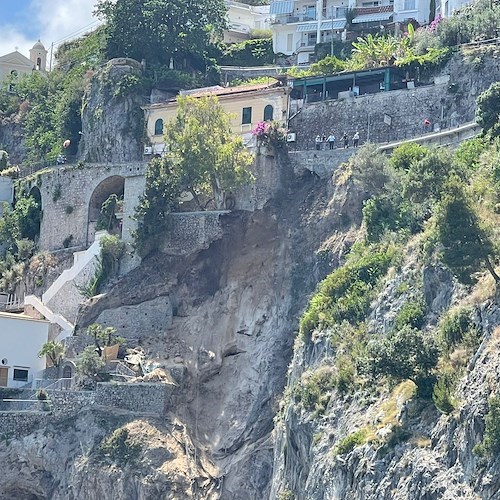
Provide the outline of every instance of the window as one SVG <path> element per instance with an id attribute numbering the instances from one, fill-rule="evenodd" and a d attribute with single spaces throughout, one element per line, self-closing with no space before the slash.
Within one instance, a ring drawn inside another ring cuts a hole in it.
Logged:
<path id="1" fill-rule="evenodd" d="M 404 0 L 404 10 L 415 10 L 415 0 Z"/>
<path id="2" fill-rule="evenodd" d="M 272 121 L 273 119 L 273 106 L 271 105 L 266 105 L 264 109 L 264 118 L 263 116 L 264 121 Z"/>
<path id="3" fill-rule="evenodd" d="M 16 77 L 18 76 L 18 72 L 16 70 L 12 70 L 10 73 L 12 77 Z"/>
<path id="4" fill-rule="evenodd" d="M 252 108 L 250 107 L 244 107 L 242 111 L 242 124 L 251 124 L 252 122 Z"/>
<path id="5" fill-rule="evenodd" d="M 287 49 L 286 47 L 287 52 L 289 52 L 293 51 L 293 34 L 288 34 L 287 37 Z"/>
<path id="6" fill-rule="evenodd" d="M 163 120 L 161 119 L 157 119 L 155 123 L 155 126 L 154 135 L 162 135 L 163 133 Z"/>
<path id="7" fill-rule="evenodd" d="M 36 68 L 37 70 L 41 70 L 41 58 L 39 57 L 38 56 L 36 64 Z"/>
<path id="8" fill-rule="evenodd" d="M 19 381 L 28 382 L 28 370 L 26 369 L 18 369 L 14 368 L 13 379 L 15 381 Z"/>

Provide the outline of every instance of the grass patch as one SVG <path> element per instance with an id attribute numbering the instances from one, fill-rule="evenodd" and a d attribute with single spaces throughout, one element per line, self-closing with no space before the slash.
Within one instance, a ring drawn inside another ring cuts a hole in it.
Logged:
<path id="1" fill-rule="evenodd" d="M 367 440 L 367 434 L 368 434 L 366 429 L 362 429 L 350 434 L 341 440 L 340 440 L 335 449 L 335 455 L 341 455 L 346 454 L 352 451 L 355 447 L 363 445 Z"/>

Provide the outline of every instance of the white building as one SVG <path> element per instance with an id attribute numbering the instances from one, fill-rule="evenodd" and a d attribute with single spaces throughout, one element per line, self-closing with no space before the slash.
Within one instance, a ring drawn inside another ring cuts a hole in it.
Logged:
<path id="1" fill-rule="evenodd" d="M 30 57 L 28 58 L 16 50 L 16 51 L 0 56 L 0 82 L 10 76 L 20 76 L 24 74 L 29 74 L 33 71 L 46 72 L 47 55 L 47 51 L 41 42 L 37 41 L 34 46 L 30 49 Z"/>
<path id="2" fill-rule="evenodd" d="M 249 39 L 253 30 L 266 29 L 270 29 L 270 22 L 269 5 L 259 6 L 253 6 L 231 0 L 224 0 L 228 10 L 227 15 L 229 27 L 224 33 L 224 42 L 229 43 L 234 43 Z"/>
<path id="3" fill-rule="evenodd" d="M 45 369 L 46 359 L 37 356 L 43 345 L 48 339 L 49 321 L 35 319 L 21 314 L 15 314 L 0 312 L 0 387 L 10 387 L 15 388 L 23 386 L 33 381 L 35 375 Z"/>
<path id="4" fill-rule="evenodd" d="M 272 18 L 273 42 L 274 53 L 288 55 L 296 55 L 298 64 L 307 64 L 312 61 L 315 45 L 333 40 L 346 40 L 347 15 L 352 15 L 352 29 L 361 31 L 411 20 L 415 20 L 421 24 L 427 24 L 429 15 L 429 0 L 278 0 L 271 0 L 270 13 Z"/>
<path id="5" fill-rule="evenodd" d="M 453 13 L 455 11 L 472 2 L 472 0 L 442 0 L 439 2 L 437 2 L 439 8 L 440 4 L 440 15 L 443 17 L 450 17 Z"/>

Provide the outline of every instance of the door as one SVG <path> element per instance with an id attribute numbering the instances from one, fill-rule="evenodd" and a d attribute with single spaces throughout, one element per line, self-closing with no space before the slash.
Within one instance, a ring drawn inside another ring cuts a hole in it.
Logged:
<path id="1" fill-rule="evenodd" d="M 0 387 L 7 387 L 8 375 L 8 368 L 3 367 L 1 368 L 0 369 Z"/>

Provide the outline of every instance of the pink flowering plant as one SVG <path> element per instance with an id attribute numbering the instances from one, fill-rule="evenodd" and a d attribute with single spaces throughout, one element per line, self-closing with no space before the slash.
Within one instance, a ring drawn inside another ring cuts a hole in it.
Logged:
<path id="1" fill-rule="evenodd" d="M 257 123 L 255 127 L 252 131 L 253 136 L 255 136 L 257 141 L 258 146 L 264 145 L 265 146 L 279 147 L 283 147 L 286 139 L 286 131 L 279 123 L 272 121 L 262 121 Z"/>

